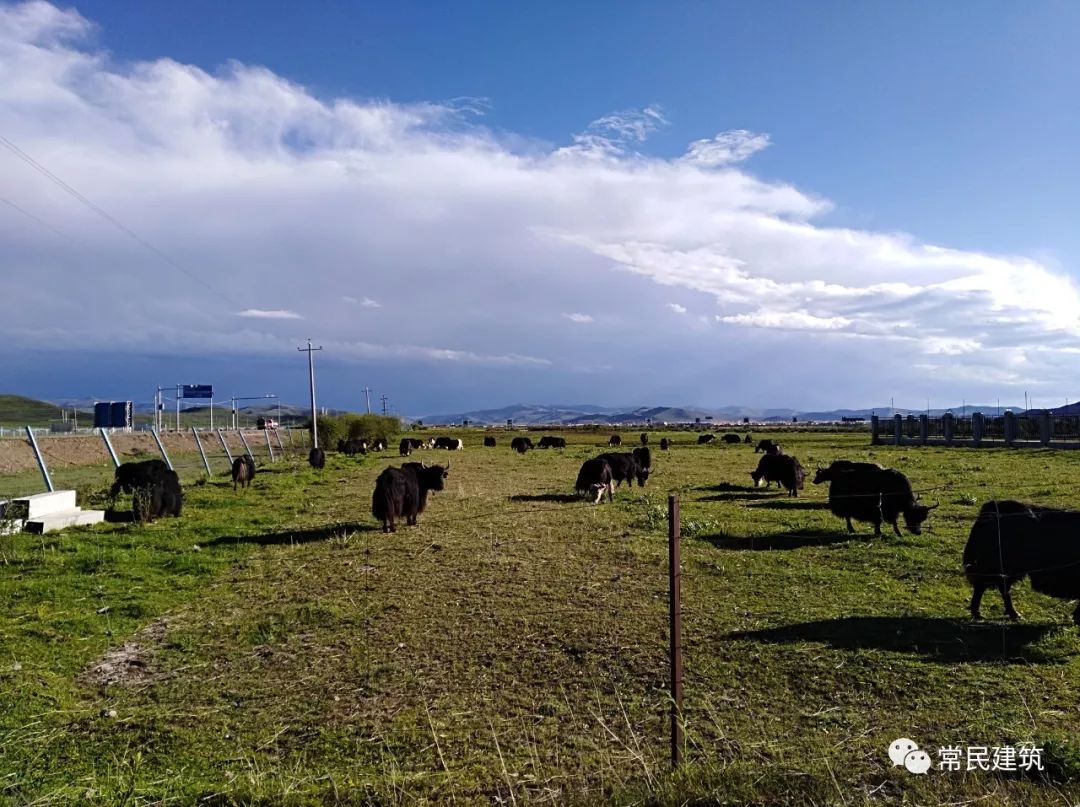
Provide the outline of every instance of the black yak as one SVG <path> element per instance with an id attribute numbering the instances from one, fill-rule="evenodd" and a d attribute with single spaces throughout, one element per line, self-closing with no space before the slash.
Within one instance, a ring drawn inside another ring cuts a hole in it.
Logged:
<path id="1" fill-rule="evenodd" d="M 449 450 L 458 450 L 463 449 L 464 445 L 462 440 L 458 438 L 448 437 L 437 437 L 434 442 L 434 448 L 439 448 Z"/>
<path id="2" fill-rule="evenodd" d="M 725 433 L 722 438 L 723 442 L 730 445 L 741 444 L 742 440 L 738 434 L 732 433 Z"/>
<path id="3" fill-rule="evenodd" d="M 875 527 L 875 536 L 880 536 L 882 523 L 891 524 L 897 536 L 901 535 L 897 522 L 898 518 L 903 515 L 907 529 L 914 534 L 920 534 L 922 524 L 936 505 L 928 506 L 919 504 L 908 479 L 899 471 L 870 466 L 839 473 L 831 482 L 829 493 L 829 506 L 834 515 L 846 519 L 849 532 L 854 532 L 851 519 L 873 523 Z"/>
<path id="4" fill-rule="evenodd" d="M 354 456 L 357 454 L 366 455 L 368 448 L 368 441 L 361 439 L 349 439 L 347 440 L 339 440 L 337 444 L 337 449 L 339 453 L 343 453 L 347 456 Z"/>
<path id="5" fill-rule="evenodd" d="M 417 516 L 425 510 L 428 491 L 443 491 L 450 466 L 443 467 L 438 465 L 428 466 L 422 463 L 406 463 L 400 468 L 386 468 L 377 479 L 372 498 L 372 515 L 383 523 L 383 533 L 396 531 L 395 519 L 405 518 L 407 526 L 417 525 Z"/>
<path id="6" fill-rule="evenodd" d="M 414 448 L 412 440 L 408 438 L 402 438 L 399 444 L 399 455 L 403 457 L 409 456 Z"/>
<path id="7" fill-rule="evenodd" d="M 769 439 L 762 439 L 757 444 L 755 448 L 755 453 L 776 454 L 782 454 L 783 452 L 780 445 L 774 441 Z"/>
<path id="8" fill-rule="evenodd" d="M 511 445 L 511 449 L 518 452 L 519 454 L 523 454 L 534 447 L 530 438 L 521 436 L 516 437 L 512 438 Z"/>
<path id="9" fill-rule="evenodd" d="M 632 452 L 635 458 L 637 459 L 639 466 L 647 471 L 651 471 L 651 451 L 647 446 L 635 447 Z"/>
<path id="10" fill-rule="evenodd" d="M 702 434 L 697 439 L 697 444 L 700 445 L 708 444 L 712 443 L 715 439 L 715 435 L 711 434 Z"/>
<path id="11" fill-rule="evenodd" d="M 789 496 L 797 497 L 798 491 L 804 488 L 805 471 L 797 459 L 788 455 L 765 454 L 759 461 L 756 470 L 750 473 L 756 487 L 763 478 L 768 486 L 773 482 L 786 489 Z"/>
<path id="12" fill-rule="evenodd" d="M 858 462 L 846 460 L 836 460 L 827 467 L 818 466 L 813 480 L 813 484 L 820 484 L 834 480 L 839 474 L 854 470 L 881 469 L 883 467 L 875 463 L 863 462 Z"/>
<path id="13" fill-rule="evenodd" d="M 748 433 L 745 437 L 743 442 L 746 444 L 751 444 L 753 443 L 752 436 Z"/>
<path id="14" fill-rule="evenodd" d="M 151 522 L 158 517 L 169 516 L 180 517 L 182 508 L 182 488 L 177 474 L 166 467 L 162 473 L 148 485 L 135 489 L 133 497 L 133 517 L 140 522 Z"/>
<path id="15" fill-rule="evenodd" d="M 320 448 L 312 448 L 309 453 L 309 464 L 315 469 L 320 470 L 324 468 L 326 459 L 324 450 Z"/>
<path id="16" fill-rule="evenodd" d="M 540 438 L 538 445 L 539 448 L 566 448 L 566 442 L 565 438 L 553 436 L 545 436 Z"/>
<path id="17" fill-rule="evenodd" d="M 620 435 L 611 435 L 609 439 L 608 446 L 610 447 L 617 446 L 621 446 L 622 441 Z"/>
<path id="18" fill-rule="evenodd" d="M 666 438 L 661 438 L 660 443 L 660 448 L 662 451 L 666 451 L 669 449 L 670 441 Z"/>
<path id="19" fill-rule="evenodd" d="M 231 472 L 235 492 L 238 484 L 243 487 L 249 487 L 255 475 L 256 470 L 254 461 L 249 455 L 237 456 L 233 461 Z"/>
<path id="20" fill-rule="evenodd" d="M 613 500 L 612 470 L 608 463 L 602 458 L 593 458 L 585 461 L 580 468 L 575 485 L 575 490 L 580 493 L 595 495 L 594 504 L 599 504 L 602 500 L 605 490 L 608 495 L 609 502 Z"/>
<path id="21" fill-rule="evenodd" d="M 168 465 L 162 460 L 158 459 L 144 460 L 146 461 L 123 463 L 117 467 L 114 474 L 114 483 L 110 490 L 110 497 L 114 499 L 122 491 L 129 494 L 140 488 L 149 487 L 168 470 Z"/>
<path id="22" fill-rule="evenodd" d="M 1080 600 L 1080 542 L 1076 538 L 1080 523 L 1080 512 L 1057 509 L 1005 500 L 988 502 L 983 505 L 973 525 L 963 554 L 964 572 L 973 588 L 970 611 L 973 618 L 979 619 L 981 599 L 986 588 L 997 588 L 1002 594 L 1006 615 L 1013 620 L 1021 618 L 1011 602 L 1010 587 L 1028 575 L 1033 589 L 1049 596 L 1067 600 Z M 1073 612 L 1073 622 L 1080 626 L 1080 604 Z"/>
<path id="23" fill-rule="evenodd" d="M 641 433 L 640 437 L 640 441 L 642 446 L 646 446 L 649 441 L 649 435 L 646 433 Z"/>
<path id="24" fill-rule="evenodd" d="M 640 487 L 644 486 L 650 474 L 650 469 L 641 465 L 637 456 L 633 453 L 604 453 L 597 458 L 604 460 L 610 466 L 612 477 L 618 488 L 624 480 L 631 487 L 635 479 Z"/>
<path id="25" fill-rule="evenodd" d="M 485 436 L 483 439 L 483 443 L 484 447 L 496 447 L 496 438 L 492 436 Z"/>

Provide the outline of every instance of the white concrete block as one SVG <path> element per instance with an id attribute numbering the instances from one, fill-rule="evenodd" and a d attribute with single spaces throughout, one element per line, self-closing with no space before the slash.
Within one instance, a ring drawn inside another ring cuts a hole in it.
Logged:
<path id="1" fill-rule="evenodd" d="M 77 509 L 75 490 L 61 490 L 14 498 L 5 506 L 5 511 L 9 517 L 29 520 Z"/>
<path id="2" fill-rule="evenodd" d="M 82 510 L 77 508 L 67 512 L 50 514 L 36 519 L 27 520 L 24 527 L 25 531 L 39 534 L 58 530 L 73 526 L 89 525 L 104 522 L 104 511 L 96 510 Z"/>

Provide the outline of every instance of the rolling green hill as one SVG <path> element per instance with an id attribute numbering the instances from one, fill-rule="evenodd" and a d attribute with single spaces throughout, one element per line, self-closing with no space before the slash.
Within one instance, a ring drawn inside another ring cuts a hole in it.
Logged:
<path id="1" fill-rule="evenodd" d="M 0 394 L 0 425 L 9 426 L 46 426 L 52 421 L 61 419 L 61 409 L 53 404 L 12 394 Z"/>

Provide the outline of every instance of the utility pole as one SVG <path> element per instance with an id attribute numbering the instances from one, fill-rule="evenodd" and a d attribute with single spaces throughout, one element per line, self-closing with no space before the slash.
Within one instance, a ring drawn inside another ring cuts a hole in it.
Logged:
<path id="1" fill-rule="evenodd" d="M 307 347 L 297 347 L 298 351 L 303 352 L 307 352 L 308 356 L 309 370 L 309 379 L 311 406 L 312 430 L 312 444 L 313 448 L 318 448 L 317 417 L 315 390 L 315 381 L 313 359 L 313 352 L 323 350 L 322 346 L 316 347 L 312 347 L 311 339 L 307 338 Z"/>
<path id="2" fill-rule="evenodd" d="M 362 389 L 365 394 L 366 402 L 366 408 L 367 414 L 371 414 L 371 407 L 370 392 L 373 390 L 366 386 Z"/>
<path id="3" fill-rule="evenodd" d="M 381 397 L 382 407 L 382 413 L 385 417 L 387 414 L 387 397 L 384 393 Z"/>

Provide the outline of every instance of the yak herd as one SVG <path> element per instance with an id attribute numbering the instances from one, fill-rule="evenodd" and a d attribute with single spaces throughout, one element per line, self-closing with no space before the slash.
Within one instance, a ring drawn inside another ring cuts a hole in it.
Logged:
<path id="1" fill-rule="evenodd" d="M 969 605 L 972 618 L 979 619 L 982 596 L 988 587 L 1000 591 L 1008 618 L 1020 619 L 1010 596 L 1011 586 L 1028 576 L 1035 591 L 1063 599 L 1080 601 L 1080 543 L 1073 538 L 1080 527 L 1080 513 L 1009 500 L 984 503 L 970 532 L 963 556 L 964 572 L 974 591 Z M 899 536 L 901 518 L 907 531 L 918 535 L 935 505 L 924 505 L 903 472 L 873 463 L 839 460 L 815 470 L 814 485 L 828 484 L 828 507 L 854 533 L 853 521 L 873 524 L 876 537 L 885 523 Z M 427 505 L 428 493 L 443 490 L 451 466 L 407 461 L 399 467 L 388 467 L 376 478 L 371 511 L 386 533 L 395 531 L 398 520 L 414 526 Z M 183 492 L 177 474 L 159 459 L 118 465 L 110 494 L 113 499 L 122 491 L 133 496 L 132 516 L 141 523 L 182 513 Z M 648 433 L 640 434 L 641 445 L 628 452 L 605 452 L 582 463 L 573 487 L 597 505 L 623 484 L 645 486 L 653 466 Z M 755 487 L 775 484 L 793 498 L 804 488 L 806 470 L 774 440 L 762 439 L 754 446 L 761 456 L 751 476 Z M 405 437 L 400 441 L 399 454 L 405 458 L 417 449 L 461 450 L 465 445 L 460 438 L 442 437 L 425 440 Z M 233 488 L 250 486 L 256 471 L 254 460 L 247 454 L 232 461 Z M 338 451 L 348 456 L 386 450 L 386 441 L 346 440 L 338 442 Z M 521 455 L 535 447 L 529 437 L 515 436 L 509 446 Z M 566 448 L 564 437 L 544 436 L 535 448 Z M 309 463 L 318 470 L 325 466 L 325 452 L 315 447 L 309 454 Z M 728 433 L 720 438 L 725 444 L 752 443 L 751 437 Z M 713 443 L 716 435 L 705 434 L 696 439 L 699 446 Z M 607 447 L 622 446 L 621 436 L 611 435 Z M 667 451 L 672 443 L 666 436 L 659 441 L 660 451 Z M 496 437 L 484 436 L 483 446 L 496 447 Z M 1080 626 L 1080 604 L 1073 613 L 1073 622 Z"/>

